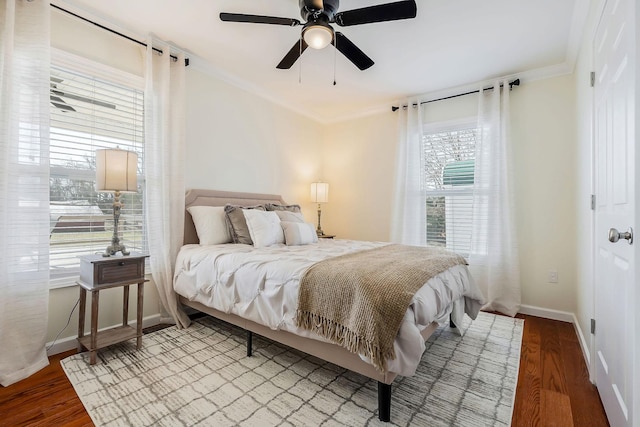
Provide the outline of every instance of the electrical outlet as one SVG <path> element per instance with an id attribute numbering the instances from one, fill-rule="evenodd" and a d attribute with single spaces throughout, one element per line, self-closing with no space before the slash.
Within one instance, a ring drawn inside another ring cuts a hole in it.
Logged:
<path id="1" fill-rule="evenodd" d="M 558 283 L 558 272 L 554 270 L 550 270 L 548 274 L 548 282 L 551 283 Z"/>

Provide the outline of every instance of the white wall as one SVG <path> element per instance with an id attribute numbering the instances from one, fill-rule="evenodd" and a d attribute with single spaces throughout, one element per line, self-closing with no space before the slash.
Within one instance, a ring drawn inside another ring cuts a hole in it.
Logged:
<path id="1" fill-rule="evenodd" d="M 525 82 L 511 93 L 512 134 L 517 178 L 516 183 L 516 218 L 520 244 L 522 291 L 522 304 L 569 312 L 575 312 L 576 272 L 576 160 L 577 148 L 575 130 L 575 86 L 572 75 L 539 81 Z M 327 232 L 345 238 L 388 241 L 392 209 L 397 133 L 396 113 L 387 112 L 374 116 L 332 124 L 327 131 L 323 147 L 325 179 L 332 184 L 330 202 L 323 209 L 323 229 Z M 445 121 L 466 118 L 477 113 L 477 96 L 467 96 L 425 105 L 425 122 Z M 552 269 L 558 271 L 559 284 L 547 284 L 547 273 Z"/>
<path id="2" fill-rule="evenodd" d="M 52 8 L 51 39 L 51 46 L 93 61 L 107 65 L 138 76 L 143 76 L 143 59 L 144 50 L 140 46 L 125 39 L 80 20 L 56 9 Z"/>
<path id="3" fill-rule="evenodd" d="M 519 241 L 522 290 L 522 304 L 568 312 L 575 312 L 576 266 L 576 237 L 578 233 L 576 225 L 577 147 L 575 129 L 575 84 L 572 75 L 524 83 L 519 88 L 514 90 L 511 97 L 512 137 L 515 161 L 513 166 L 516 178 L 516 221 Z M 558 272 L 558 283 L 548 283 L 548 273 L 551 269 Z"/>
<path id="4" fill-rule="evenodd" d="M 323 206 L 322 227 L 326 234 L 336 234 L 338 238 L 348 238 L 366 240 L 389 241 L 393 194 L 397 131 L 397 114 L 391 113 L 390 108 L 388 113 L 371 116 L 352 121 L 334 124 L 328 127 L 323 145 L 324 173 L 322 179 L 330 184 L 329 202 Z"/>
<path id="5" fill-rule="evenodd" d="M 202 70 L 189 67 L 187 74 L 187 153 L 186 188 L 196 188 L 281 194 L 288 203 L 300 203 L 308 220 L 312 221 L 315 215 L 309 199 L 310 183 L 322 177 L 321 164 L 321 143 L 323 135 L 323 126 L 312 120 L 223 81 Z"/>

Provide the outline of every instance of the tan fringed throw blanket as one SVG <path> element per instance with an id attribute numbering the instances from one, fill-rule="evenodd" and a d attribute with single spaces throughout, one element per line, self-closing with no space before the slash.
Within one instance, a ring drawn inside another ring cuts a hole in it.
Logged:
<path id="1" fill-rule="evenodd" d="M 371 359 L 375 367 L 382 372 L 386 371 L 386 361 L 395 357 L 393 344 L 407 309 L 414 295 L 429 279 L 453 266 L 466 263 L 465 259 L 452 252 L 441 249 L 398 245 L 388 245 L 382 247 L 348 254 L 321 261 L 311 266 L 301 279 L 299 294 L 299 304 L 296 316 L 297 326 L 315 332 L 354 353 L 361 354 Z"/>

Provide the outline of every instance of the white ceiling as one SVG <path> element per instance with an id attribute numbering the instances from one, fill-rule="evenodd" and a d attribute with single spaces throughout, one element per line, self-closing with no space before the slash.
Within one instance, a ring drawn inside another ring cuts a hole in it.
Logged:
<path id="1" fill-rule="evenodd" d="M 139 36 L 150 33 L 174 43 L 192 54 L 192 63 L 238 85 L 323 122 L 330 122 L 386 108 L 409 96 L 430 93 L 445 94 L 498 77 L 519 76 L 525 85 L 527 79 L 572 72 L 589 4 L 588 0 L 417 0 L 418 10 L 416 19 L 340 28 L 334 25 L 376 62 L 369 70 L 361 71 L 331 46 L 321 51 L 308 49 L 290 70 L 279 70 L 275 67 L 299 37 L 301 27 L 221 22 L 218 14 L 223 11 L 301 19 L 297 0 L 108 0 L 60 0 L 55 2 L 62 7 L 68 6 L 86 16 Z M 390 2 L 392 0 L 342 0 L 341 11 Z M 334 70 L 338 84 L 333 86 Z"/>

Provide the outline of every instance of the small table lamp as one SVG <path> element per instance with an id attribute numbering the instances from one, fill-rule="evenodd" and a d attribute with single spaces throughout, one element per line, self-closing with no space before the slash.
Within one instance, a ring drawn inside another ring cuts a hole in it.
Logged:
<path id="1" fill-rule="evenodd" d="M 316 203 L 318 203 L 318 224 L 316 232 L 319 237 L 325 234 L 321 228 L 321 203 L 328 203 L 329 184 L 324 182 L 316 182 L 311 184 L 311 200 Z"/>
<path id="2" fill-rule="evenodd" d="M 114 227 L 111 243 L 106 249 L 102 256 L 108 257 L 115 254 L 120 251 L 124 255 L 129 255 L 130 252 L 126 250 L 125 246 L 121 244 L 118 235 L 118 225 L 121 209 L 123 205 L 120 202 L 120 192 L 137 192 L 137 160 L 139 156 L 134 152 L 118 149 L 101 149 L 96 151 L 96 191 L 114 192 L 113 213 L 114 211 Z"/>

